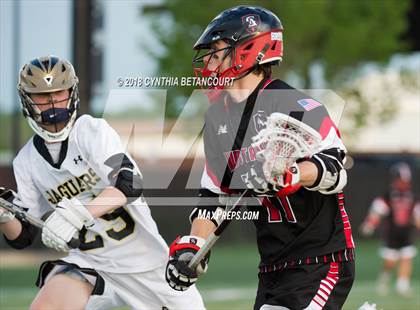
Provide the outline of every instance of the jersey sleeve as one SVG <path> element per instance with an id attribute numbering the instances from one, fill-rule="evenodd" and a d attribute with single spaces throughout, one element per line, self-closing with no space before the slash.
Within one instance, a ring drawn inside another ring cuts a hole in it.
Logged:
<path id="1" fill-rule="evenodd" d="M 318 175 L 313 185 L 306 189 L 318 191 L 324 194 L 334 194 L 339 192 L 344 188 L 347 183 L 347 173 L 344 167 L 347 150 L 341 138 L 340 132 L 323 105 L 319 104 L 314 110 L 306 111 L 301 114 L 292 111 L 291 114 L 296 113 L 297 117 L 301 118 L 300 121 L 316 130 L 322 138 L 318 153 L 312 155 L 309 159 L 305 158 L 300 160 L 308 160 L 315 164 L 318 170 Z"/>
<path id="2" fill-rule="evenodd" d="M 122 168 L 128 160 L 135 169 L 140 174 L 139 170 L 135 162 L 131 157 L 123 146 L 120 137 L 114 129 L 103 119 L 94 118 L 89 116 L 85 116 L 82 123 L 78 124 L 76 137 L 78 146 L 82 154 L 89 164 L 102 179 L 111 181 L 111 175 L 121 167 Z"/>
<path id="3" fill-rule="evenodd" d="M 322 182 L 327 178 L 333 178 L 336 174 L 336 179 L 333 185 L 322 190 L 323 193 L 328 194 L 333 194 L 342 190 L 345 186 L 347 182 L 347 173 L 345 170 L 344 166 L 346 159 L 347 150 L 343 143 L 338 129 L 330 117 L 326 109 L 322 106 L 319 111 L 321 118 L 320 124 L 315 123 L 315 129 L 320 133 L 322 140 L 319 153 L 313 155 L 310 161 L 316 165 L 318 169 L 318 176 L 311 188 L 314 189 L 323 187 Z M 319 117 L 314 116 L 315 120 Z"/>
<path id="4" fill-rule="evenodd" d="M 295 113 L 296 117 L 301 118 L 300 120 L 314 129 L 319 133 L 322 139 L 319 152 L 317 155 L 319 161 L 325 166 L 332 162 L 335 165 L 343 166 L 347 150 L 341 138 L 341 135 L 335 123 L 334 123 L 325 107 L 320 103 L 310 98 L 303 99 L 297 99 L 296 102 L 308 101 L 315 107 L 307 111 L 302 107 L 300 111 L 292 111 L 291 114 Z M 297 110 L 301 104 L 297 104 Z"/>
<path id="5" fill-rule="evenodd" d="M 204 141 L 205 161 L 205 165 L 202 176 L 201 181 L 201 188 L 209 191 L 216 194 L 222 194 L 223 192 L 221 184 L 226 167 L 226 163 L 216 150 L 218 149 L 216 144 L 217 139 L 213 136 L 212 132 L 214 132 L 211 120 L 208 116 L 209 115 L 207 112 L 206 117 L 204 131 Z"/>
<path id="6" fill-rule="evenodd" d="M 20 152 L 13 162 L 13 169 L 16 182 L 17 186 L 17 190 L 18 198 L 21 201 L 16 203 L 21 205 L 22 207 L 26 209 L 28 213 L 40 219 L 46 212 L 50 210 L 49 206 L 46 202 L 41 193 L 36 187 L 32 179 L 30 171 L 24 162 L 28 162 L 28 158 L 23 158 L 30 155 L 26 152 Z"/>
<path id="7" fill-rule="evenodd" d="M 212 119 L 208 114 L 212 112 L 210 108 L 206 114 L 204 132 L 203 137 L 204 141 L 205 163 L 201 180 L 201 188 L 199 192 L 199 200 L 196 208 L 194 208 L 189 217 L 191 224 L 195 218 L 199 217 L 204 214 L 214 214 L 218 208 L 222 207 L 219 200 L 219 196 L 224 194 L 225 192 L 222 185 L 222 181 L 226 167 L 226 161 L 221 157 L 220 152 L 218 152 L 217 140 L 214 133 L 215 132 L 214 127 L 211 121 Z M 218 223 L 213 216 L 210 216 L 210 219 L 217 227 Z"/>
<path id="8" fill-rule="evenodd" d="M 389 214 L 390 210 L 389 206 L 385 200 L 384 197 L 378 197 L 373 200 L 373 201 L 370 208 L 370 212 L 374 214 L 377 214 L 382 217 L 385 216 L 386 216 Z"/>

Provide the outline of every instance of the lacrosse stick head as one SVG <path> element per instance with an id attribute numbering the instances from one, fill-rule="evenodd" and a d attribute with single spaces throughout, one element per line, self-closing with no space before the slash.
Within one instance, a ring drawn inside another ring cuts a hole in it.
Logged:
<path id="1" fill-rule="evenodd" d="M 258 160 L 263 162 L 263 169 L 266 179 L 270 180 L 283 173 L 295 163 L 297 159 L 310 157 L 319 151 L 322 139 L 320 134 L 314 129 L 300 121 L 294 118 L 284 114 L 275 112 L 271 114 L 267 119 L 266 128 L 260 131 L 259 134 L 253 137 L 253 147 L 261 150 L 256 153 Z"/>

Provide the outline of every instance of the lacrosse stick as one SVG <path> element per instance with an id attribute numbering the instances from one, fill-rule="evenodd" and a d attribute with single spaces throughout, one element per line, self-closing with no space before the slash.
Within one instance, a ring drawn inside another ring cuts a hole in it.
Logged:
<path id="1" fill-rule="evenodd" d="M 293 118 L 281 113 L 273 113 L 268 118 L 267 123 L 267 127 L 261 131 L 257 136 L 253 137 L 253 147 L 259 147 L 262 151 L 258 152 L 257 156 L 260 161 L 264 161 L 263 168 L 267 180 L 273 179 L 277 176 L 282 174 L 295 163 L 297 159 L 311 156 L 319 151 L 322 139 L 319 133 L 307 125 Z M 205 243 L 194 256 L 188 266 L 194 271 L 200 262 L 210 250 L 219 238 L 222 233 L 233 219 L 223 219 L 214 232 L 210 234 Z M 240 202 L 244 196 L 249 192 L 245 190 L 233 205 L 229 211 L 236 211 L 241 207 Z"/>
<path id="2" fill-rule="evenodd" d="M 189 263 L 188 267 L 195 270 L 201 261 L 207 254 L 216 242 L 220 237 L 220 236 L 230 223 L 233 219 L 226 217 L 222 221 L 217 227 L 210 235 L 207 239 L 205 243 L 194 256 Z M 239 210 L 241 206 L 240 202 L 244 196 L 249 192 L 246 189 L 239 197 L 232 206 L 227 212 L 234 212 Z"/>
<path id="3" fill-rule="evenodd" d="M 38 228 L 42 229 L 44 226 L 44 221 L 30 214 L 23 208 L 2 198 L 0 198 L 0 207 L 5 209 L 5 210 L 9 211 L 22 220 L 27 222 Z M 67 243 L 69 247 L 74 249 L 79 247 L 80 245 L 80 240 L 75 238 L 71 238 L 73 239 L 71 240 Z"/>
<path id="4" fill-rule="evenodd" d="M 266 180 L 275 184 L 276 177 L 284 174 L 298 159 L 310 157 L 320 151 L 320 148 L 322 139 L 320 134 L 314 129 L 300 121 L 294 118 L 284 114 L 275 112 L 271 114 L 267 119 L 267 123 L 266 128 L 261 130 L 257 135 L 252 138 L 253 142 L 252 146 L 260 150 L 256 155 L 258 160 L 263 162 L 263 169 Z"/>

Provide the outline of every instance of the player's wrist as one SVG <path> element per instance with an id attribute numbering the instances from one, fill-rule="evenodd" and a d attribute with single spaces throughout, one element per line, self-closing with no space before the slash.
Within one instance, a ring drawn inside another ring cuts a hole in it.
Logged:
<path id="1" fill-rule="evenodd" d="M 206 240 L 203 238 L 199 236 L 191 235 L 188 235 L 181 237 L 178 242 L 178 243 L 183 244 L 189 244 L 194 245 L 199 248 L 200 248 L 204 245 Z"/>
<path id="2" fill-rule="evenodd" d="M 198 218 L 196 217 L 192 222 L 190 235 L 199 237 L 200 238 L 207 239 L 214 230 L 215 230 L 216 226 L 214 222 L 212 220 L 203 218 Z"/>
<path id="3" fill-rule="evenodd" d="M 318 175 L 318 169 L 316 165 L 312 162 L 308 160 L 305 160 L 298 163 L 297 162 L 297 166 L 299 170 L 300 175 L 299 176 L 299 183 L 301 186 L 308 187 L 314 185 Z"/>
<path id="4" fill-rule="evenodd" d="M 119 189 L 112 186 L 108 186 L 95 198 L 86 204 L 85 207 L 95 219 L 100 217 L 121 207 L 122 206 L 126 205 L 128 201 L 127 198 Z"/>
<path id="5" fill-rule="evenodd" d="M 205 239 L 197 236 L 187 235 L 185 236 L 181 236 L 183 237 L 178 236 L 170 246 L 170 250 L 169 255 L 171 257 L 175 257 L 179 251 L 187 249 L 195 253 L 199 251 L 200 248 L 204 245 L 205 241 Z"/>

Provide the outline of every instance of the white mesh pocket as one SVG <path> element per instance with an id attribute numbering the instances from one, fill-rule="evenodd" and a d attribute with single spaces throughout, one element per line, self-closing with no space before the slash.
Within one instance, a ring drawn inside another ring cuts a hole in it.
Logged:
<path id="1" fill-rule="evenodd" d="M 293 118 L 281 113 L 273 113 L 267 119 L 267 125 L 265 129 L 261 130 L 259 134 L 253 137 L 253 146 L 262 150 L 257 153 L 258 160 L 263 161 L 263 167 L 266 178 L 282 174 L 299 158 L 309 157 L 318 152 L 322 139 L 319 133 L 309 126 Z"/>

